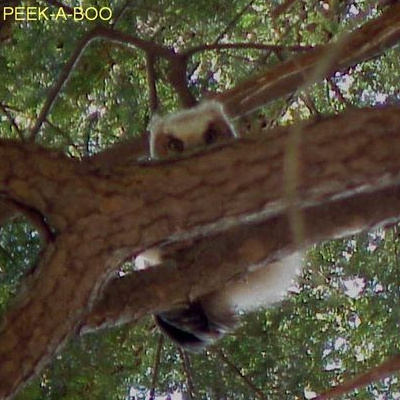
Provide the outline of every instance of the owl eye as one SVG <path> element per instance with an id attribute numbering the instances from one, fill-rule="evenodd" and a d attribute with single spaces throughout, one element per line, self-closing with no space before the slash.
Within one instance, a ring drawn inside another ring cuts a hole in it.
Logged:
<path id="1" fill-rule="evenodd" d="M 168 150 L 169 150 L 175 153 L 180 153 L 184 151 L 184 145 L 183 141 L 174 137 L 170 137 L 168 141 L 167 146 Z"/>
<path id="2" fill-rule="evenodd" d="M 207 129 L 204 133 L 203 135 L 204 141 L 207 145 L 213 144 L 217 140 L 218 136 L 218 132 L 214 125 L 212 124 L 210 124 Z"/>

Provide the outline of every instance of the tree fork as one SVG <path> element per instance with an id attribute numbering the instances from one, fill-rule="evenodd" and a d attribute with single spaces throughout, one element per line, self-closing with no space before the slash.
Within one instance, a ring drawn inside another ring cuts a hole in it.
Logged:
<path id="1" fill-rule="evenodd" d="M 297 135 L 296 166 L 295 198 L 289 200 L 300 210 L 333 200 L 398 186 L 400 182 L 400 110 L 396 108 L 356 110 L 315 122 L 274 130 L 268 138 L 248 138 L 180 160 L 147 164 L 135 163 L 109 170 L 83 173 L 76 162 L 53 152 L 30 144 L 0 140 L 0 197 L 31 207 L 45 216 L 55 234 L 54 241 L 47 246 L 35 272 L 31 275 L 4 319 L 0 331 L 0 397 L 9 398 L 48 363 L 51 357 L 79 327 L 102 293 L 111 273 L 123 258 L 166 240 L 177 242 L 220 233 L 233 226 L 249 223 L 261 223 L 286 210 L 288 202 L 286 197 L 284 165 L 293 135 Z M 172 295 L 164 299 L 166 307 L 177 299 Z"/>

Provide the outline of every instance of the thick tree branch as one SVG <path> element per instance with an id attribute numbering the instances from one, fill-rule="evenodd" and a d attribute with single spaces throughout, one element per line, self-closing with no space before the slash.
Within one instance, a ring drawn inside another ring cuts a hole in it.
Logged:
<path id="1" fill-rule="evenodd" d="M 257 79 L 253 78 L 244 82 L 236 87 L 217 96 L 220 101 L 224 103 L 229 113 L 233 117 L 243 115 L 271 101 L 294 92 L 304 83 L 312 83 L 310 78 L 317 79 L 322 77 L 312 75 L 312 71 L 319 65 L 324 64 L 324 57 L 331 52 L 337 52 L 334 62 L 326 73 L 327 77 L 336 69 L 344 70 L 353 65 L 382 53 L 387 49 L 397 44 L 400 39 L 400 3 L 388 9 L 382 16 L 368 23 L 341 40 L 344 44 L 339 47 L 335 44 L 331 44 L 325 47 L 312 50 L 308 48 L 303 48 L 308 53 L 295 57 L 268 70 Z M 186 87 L 186 68 L 189 57 L 199 51 L 218 49 L 222 46 L 235 48 L 245 46 L 245 44 L 223 44 L 199 46 L 177 53 L 162 48 L 147 46 L 143 43 L 137 43 L 133 37 L 115 31 L 102 28 L 102 37 L 133 44 L 139 48 L 148 49 L 151 56 L 164 57 L 171 62 L 170 80 L 177 91 L 185 106 L 193 105 L 195 100 Z M 131 158 L 130 149 L 114 158 L 114 164 L 121 163 L 121 159 L 131 159 L 148 153 L 144 145 L 133 148 L 134 154 Z M 124 145 L 118 144 L 116 149 L 106 149 L 105 152 L 116 154 L 120 153 Z M 256 48 L 265 49 L 265 44 L 252 44 Z M 100 153 L 96 158 L 102 158 Z M 91 163 L 89 158 L 87 163 Z"/>
<path id="2" fill-rule="evenodd" d="M 324 78 L 339 70 L 344 70 L 356 64 L 382 54 L 385 50 L 398 44 L 400 40 L 400 2 L 387 9 L 380 17 L 370 21 L 355 31 L 341 38 L 337 42 L 292 58 L 284 63 L 280 63 L 256 78 L 242 83 L 218 96 L 219 100 L 224 103 L 230 117 L 236 117 L 248 113 L 262 106 L 271 101 L 294 92 L 306 83 L 311 84 Z"/>
<path id="3" fill-rule="evenodd" d="M 112 281 L 108 285 L 101 300 L 82 324 L 80 332 L 84 333 L 101 328 L 114 326 L 135 321 L 146 313 L 164 311 L 173 303 L 182 303 L 207 293 L 253 268 L 263 266 L 280 257 L 291 252 L 295 247 L 292 238 L 290 225 L 286 216 L 280 215 L 263 223 L 244 227 L 236 227 L 215 236 L 209 236 L 184 245 L 181 249 L 178 245 L 168 245 L 162 248 L 167 260 L 172 260 L 161 266 L 137 272 Z M 400 187 L 396 187 L 321 204 L 303 211 L 303 216 L 305 223 L 305 234 L 302 247 L 331 238 L 343 237 L 392 222 L 400 217 Z"/>
<path id="4" fill-rule="evenodd" d="M 275 130 L 269 138 L 251 138 L 175 161 L 131 164 L 114 168 L 106 172 L 84 172 L 71 160 L 33 145 L 0 140 L 0 195 L 17 203 L 28 206 L 45 216 L 56 233 L 55 241 L 48 246 L 35 273 L 30 278 L 14 306 L 7 314 L 0 330 L 0 397 L 7 398 L 47 363 L 54 352 L 77 330 L 99 296 L 118 263 L 130 254 L 158 244 L 166 240 L 174 242 L 198 239 L 201 235 L 215 235 L 240 224 L 262 223 L 287 209 L 285 165 L 288 154 L 297 154 L 298 180 L 289 184 L 296 189 L 296 196 L 288 203 L 300 210 L 322 203 L 393 187 L 400 185 L 400 109 L 369 109 L 350 112 L 312 124 Z M 286 152 L 292 144 L 293 134 L 299 141 L 296 152 Z M 158 295 L 165 300 L 166 292 L 161 289 Z M 258 248 L 249 243 L 250 254 Z M 282 228 L 278 226 L 271 231 L 278 233 Z M 171 297 L 167 301 L 175 302 L 179 297 Z"/>

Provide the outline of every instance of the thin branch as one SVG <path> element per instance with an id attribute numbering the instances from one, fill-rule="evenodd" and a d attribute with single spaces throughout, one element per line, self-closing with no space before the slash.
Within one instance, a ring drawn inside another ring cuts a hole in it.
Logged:
<path id="1" fill-rule="evenodd" d="M 151 52 L 157 55 L 173 59 L 174 55 L 173 51 L 166 48 L 130 35 L 115 31 L 111 29 L 103 27 L 96 27 L 84 35 L 78 43 L 77 46 L 67 62 L 62 69 L 58 79 L 50 90 L 46 100 L 30 133 L 30 140 L 34 141 L 36 136 L 55 103 L 62 89 L 70 77 L 73 70 L 87 46 L 96 39 L 102 38 L 125 44 L 130 44 L 137 48 L 141 49 L 146 52 Z"/>
<path id="2" fill-rule="evenodd" d="M 73 148 L 76 152 L 78 154 L 80 154 L 80 149 L 78 144 L 76 144 L 69 133 L 62 129 L 46 118 L 44 122 L 51 128 L 55 131 L 55 133 L 61 137 L 65 140 L 66 146 Z"/>
<path id="3" fill-rule="evenodd" d="M 256 0 L 252 0 L 240 10 L 228 24 L 225 28 L 218 36 L 215 40 L 214 43 L 218 43 L 231 28 L 233 28 L 240 19 L 244 14 L 252 5 L 255 1 Z"/>
<path id="4" fill-rule="evenodd" d="M 14 118 L 12 116 L 8 110 L 8 107 L 6 106 L 2 103 L 0 103 L 0 108 L 7 118 L 11 126 L 13 127 L 17 134 L 20 139 L 21 140 L 25 140 L 24 136 L 22 132 L 16 123 Z"/>
<path id="5" fill-rule="evenodd" d="M 341 91 L 341 90 L 331 77 L 327 81 L 332 90 L 336 96 L 339 102 L 343 103 L 346 107 L 351 107 L 352 105 L 344 96 Z"/>
<path id="6" fill-rule="evenodd" d="M 261 389 L 257 388 L 246 375 L 242 373 L 235 363 L 232 362 L 225 354 L 221 349 L 217 349 L 219 350 L 213 350 L 213 353 L 229 367 L 234 373 L 237 376 L 253 391 L 256 397 L 262 400 L 266 400 L 267 398 L 261 390 Z"/>
<path id="7" fill-rule="evenodd" d="M 122 6 L 115 14 L 115 17 L 111 25 L 114 29 L 116 25 L 117 25 L 119 21 L 130 6 L 132 2 L 130 1 L 132 0 L 127 0 Z"/>
<path id="8" fill-rule="evenodd" d="M 159 45 L 155 42 L 144 40 L 132 35 L 126 34 L 122 32 L 109 28 L 105 27 L 96 27 L 95 30 L 98 37 L 126 45 L 130 45 L 147 53 L 151 53 L 155 56 L 162 57 L 168 59 L 174 59 L 176 52 L 172 49 Z"/>
<path id="9" fill-rule="evenodd" d="M 271 13 L 271 18 L 275 19 L 279 17 L 281 15 L 285 13 L 295 4 L 297 0 L 284 0 L 284 1 L 273 9 Z"/>
<path id="10" fill-rule="evenodd" d="M 156 83 L 155 62 L 155 58 L 153 54 L 147 52 L 146 59 L 147 82 L 149 89 L 149 99 L 150 109 L 151 115 L 158 111 L 159 105 L 157 93 Z"/>
<path id="11" fill-rule="evenodd" d="M 150 391 L 153 397 L 155 393 L 155 389 L 157 385 L 158 380 L 160 363 L 162 351 L 164 340 L 164 335 L 160 334 L 159 333 L 159 338 L 156 351 L 153 370 L 151 387 Z"/>
<path id="12" fill-rule="evenodd" d="M 188 393 L 191 399 L 196 399 L 197 397 L 195 391 L 194 383 L 192 373 L 192 369 L 190 355 L 185 351 L 178 347 L 178 351 L 183 361 L 183 367 L 186 378 Z"/>
<path id="13" fill-rule="evenodd" d="M 370 382 L 381 380 L 387 377 L 400 370 L 400 355 L 397 355 L 391 359 L 372 369 L 366 373 L 359 376 L 325 392 L 320 395 L 316 396 L 313 400 L 325 400 L 349 393 L 349 392 L 361 387 L 364 387 L 372 383 Z"/>
<path id="14" fill-rule="evenodd" d="M 34 141 L 41 127 L 51 110 L 54 105 L 56 100 L 60 93 L 63 87 L 69 79 L 74 68 L 81 56 L 83 52 L 90 42 L 94 40 L 97 36 L 97 27 L 89 32 L 79 41 L 77 46 L 75 50 L 67 62 L 62 69 L 57 81 L 50 90 L 45 102 L 43 105 L 35 124 L 32 128 L 30 134 L 30 140 Z"/>
<path id="15" fill-rule="evenodd" d="M 180 53 L 187 56 L 191 56 L 199 52 L 208 51 L 218 51 L 222 50 L 239 49 L 256 50 L 280 52 L 284 51 L 299 52 L 305 52 L 309 51 L 314 50 L 322 46 L 307 46 L 297 45 L 289 46 L 277 45 L 273 45 L 258 43 L 246 42 L 248 43 L 219 43 L 202 45 L 196 46 Z"/>
<path id="16" fill-rule="evenodd" d="M 320 114 L 315 104 L 315 103 L 307 91 L 305 94 L 300 94 L 299 97 L 302 100 L 309 111 L 310 115 L 311 115 L 314 117 L 318 116 Z"/>

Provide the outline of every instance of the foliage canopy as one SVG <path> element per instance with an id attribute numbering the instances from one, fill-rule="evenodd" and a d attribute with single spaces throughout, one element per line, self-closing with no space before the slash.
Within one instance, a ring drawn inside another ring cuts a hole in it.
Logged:
<path id="1" fill-rule="evenodd" d="M 222 92 L 315 46 L 323 45 L 379 16 L 388 5 L 356 0 L 345 1 L 311 0 L 277 2 L 208 0 L 203 2 L 126 0 L 70 1 L 7 1 L 5 7 L 65 7 L 110 7 L 113 15 L 111 21 L 42 20 L 34 21 L 9 19 L 0 22 L 0 137 L 27 141 L 31 140 L 79 159 L 95 154 L 121 140 L 137 136 L 145 131 L 154 108 L 150 82 L 153 75 L 161 112 L 174 111 L 183 99 L 170 80 L 171 65 L 160 49 L 176 52 L 199 48 L 187 60 L 186 76 L 189 93 L 196 99 L 214 92 Z M 307 398 L 366 370 L 398 352 L 399 296 L 400 275 L 398 225 L 390 228 L 313 246 L 307 257 L 303 274 L 286 299 L 275 308 L 247 316 L 242 328 L 206 353 L 187 357 L 166 340 L 163 345 L 156 385 L 157 394 L 182 393 L 204 399 Z M 132 387 L 153 388 L 158 334 L 151 319 L 146 319 L 137 324 L 87 335 L 73 340 L 35 382 L 20 393 L 18 399 L 124 398 Z M 235 121 L 242 134 L 329 114 L 339 113 L 351 107 L 395 105 L 399 102 L 400 61 L 399 47 L 394 47 L 380 56 L 355 65 L 313 85 L 276 99 L 258 110 Z M 18 216 L 0 228 L 0 311 L 4 311 L 18 288 L 22 275 L 27 274 L 39 255 L 39 235 L 26 220 Z M 84 48 L 59 91 L 38 132 L 32 130 L 49 96 L 83 37 L 97 25 L 128 35 L 132 41 L 107 37 L 92 41 Z M 375 383 L 348 396 L 357 399 L 400 398 L 400 384 L 396 376 Z M 206 47 L 243 42 L 242 48 Z M 138 39 L 143 40 L 143 48 L 131 45 Z"/>

